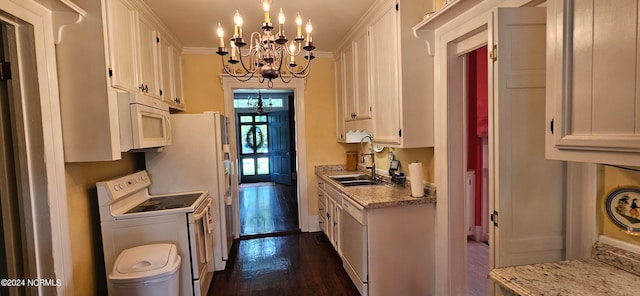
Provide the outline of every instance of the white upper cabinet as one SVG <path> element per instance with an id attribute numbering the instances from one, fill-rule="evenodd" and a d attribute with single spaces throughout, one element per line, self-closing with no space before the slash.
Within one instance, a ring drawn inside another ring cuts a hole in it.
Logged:
<path id="1" fill-rule="evenodd" d="M 370 47 L 370 59 L 372 110 L 374 143 L 392 147 L 412 148 L 433 146 L 433 58 L 428 55 L 426 44 L 412 35 L 411 27 L 421 20 L 423 12 L 428 10 L 426 1 L 405 0 L 407 1 L 384 1 L 370 25 L 369 29 Z"/>
<path id="2" fill-rule="evenodd" d="M 164 75 L 170 76 L 170 80 L 180 81 L 174 89 L 182 98 L 182 82 L 180 58 L 181 47 L 179 42 L 171 36 L 142 0 L 103 0 L 101 1 L 82 1 L 81 8 L 86 14 L 80 21 L 61 27 L 59 39 L 56 44 L 56 57 L 62 126 L 65 162 L 86 162 L 121 160 L 121 150 L 117 96 L 118 92 L 143 92 L 158 99 L 164 98 Z M 68 19 L 68 12 L 52 11 L 54 23 L 62 24 L 61 20 Z M 177 60 L 177 71 L 168 65 Z M 163 37 L 163 45 L 159 44 L 159 36 Z M 161 72 L 166 67 L 170 73 Z M 165 56 L 160 53 L 164 50 L 168 54 Z"/>
<path id="3" fill-rule="evenodd" d="M 139 66 L 139 90 L 144 93 L 155 98 L 161 98 L 160 91 L 160 72 L 159 61 L 160 59 L 158 50 L 159 48 L 159 40 L 158 33 L 153 24 L 145 17 L 140 15 L 138 19 L 138 28 L 139 36 L 138 40 L 139 58 L 140 63 Z"/>
<path id="4" fill-rule="evenodd" d="M 176 49 L 175 47 L 171 47 L 172 62 L 171 64 L 173 76 L 173 84 L 172 101 L 173 101 L 172 105 L 181 109 L 185 109 L 185 104 L 183 94 L 182 63 L 182 59 L 181 52 Z"/>
<path id="5" fill-rule="evenodd" d="M 354 59 L 355 63 L 355 69 L 356 79 L 355 77 L 356 84 L 355 88 L 356 92 L 355 99 L 355 106 L 356 104 L 355 112 L 358 119 L 371 119 L 371 101 L 370 88 L 369 55 L 368 32 L 364 32 L 358 35 L 353 43 L 353 48 L 355 55 Z"/>
<path id="6" fill-rule="evenodd" d="M 344 73 L 344 65 L 342 55 L 338 54 L 334 60 L 335 90 L 336 116 L 336 139 L 338 142 L 342 142 L 346 141 L 345 126 L 345 121 L 343 117 L 344 111 L 344 85 L 343 87 L 344 79 L 343 81 Z"/>
<path id="7" fill-rule="evenodd" d="M 586 1 L 548 1 L 547 28 L 547 116 L 546 157 L 552 159 L 640 166 L 640 86 L 638 78 L 640 74 L 640 36 L 638 12 L 639 6 L 638 0 L 600 1 L 596 0 Z"/>
<path id="8" fill-rule="evenodd" d="M 422 13 L 431 9 L 429 1 L 405 0 L 378 0 L 347 35 L 338 48 L 337 55 L 342 59 L 343 75 L 340 83 L 335 86 L 342 89 L 342 106 L 338 105 L 336 111 L 344 120 L 344 131 L 371 132 L 376 144 L 393 147 L 409 148 L 433 146 L 433 57 L 428 55 L 426 43 L 414 37 L 411 28 L 422 19 Z"/>
<path id="9" fill-rule="evenodd" d="M 349 43 L 342 53 L 344 61 L 345 73 L 344 79 L 345 97 L 344 117 L 346 121 L 353 121 L 371 119 L 371 99 L 369 89 L 369 80 L 370 76 L 368 54 L 368 44 L 367 31 L 361 33 L 356 35 L 356 39 Z"/>
<path id="10" fill-rule="evenodd" d="M 398 73 L 400 65 L 400 59 L 398 51 L 398 33 L 397 20 L 398 14 L 394 7 L 388 6 L 382 16 L 373 23 L 370 28 L 372 69 L 373 93 L 374 98 L 373 121 L 373 134 L 375 143 L 383 143 L 389 145 L 398 145 L 401 143 L 402 129 L 400 120 L 402 116 L 400 106 L 402 102 L 399 90 L 399 77 Z"/>
<path id="11" fill-rule="evenodd" d="M 165 36 L 159 36 L 159 51 L 161 79 L 161 98 L 172 108 L 181 110 L 185 110 L 185 103 L 182 94 L 181 55 L 175 47 L 171 43 L 166 40 Z"/>
<path id="12" fill-rule="evenodd" d="M 137 35 L 138 13 L 130 2 L 125 0 L 116 0 L 112 1 L 106 1 L 108 29 L 107 31 L 108 39 L 108 48 L 111 64 L 109 68 L 111 77 L 111 86 L 127 91 L 139 91 L 138 76 L 137 67 L 138 63 L 137 59 L 138 55 L 137 50 Z"/>
<path id="13" fill-rule="evenodd" d="M 160 40 L 160 32 L 158 23 L 153 21 L 141 7 L 139 2 L 127 0 L 106 1 L 108 20 L 108 32 L 110 60 L 111 80 L 112 86 L 124 91 L 144 93 L 149 96 L 167 101 L 172 108 L 184 109 L 184 103 L 182 97 L 182 83 L 181 62 L 176 62 L 176 55 L 181 56 L 175 45 L 167 40 L 168 34 L 164 34 L 164 40 Z M 166 91 L 170 94 L 170 99 L 165 95 Z M 171 77 L 164 77 L 169 73 Z"/>

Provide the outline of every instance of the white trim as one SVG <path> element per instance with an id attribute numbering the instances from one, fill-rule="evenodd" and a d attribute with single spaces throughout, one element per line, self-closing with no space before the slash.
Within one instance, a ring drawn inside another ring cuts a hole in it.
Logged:
<path id="1" fill-rule="evenodd" d="M 600 235 L 598 239 L 601 242 L 621 249 L 638 254 L 640 254 L 640 245 L 638 245 L 626 242 L 613 238 L 604 235 Z"/>
<path id="2" fill-rule="evenodd" d="M 299 226 L 302 232 L 308 232 L 310 223 L 308 216 L 308 202 L 307 189 L 308 185 L 307 160 L 305 130 L 305 106 L 304 102 L 305 86 L 305 79 L 293 79 L 290 83 L 286 84 L 280 81 L 274 80 L 273 89 L 289 89 L 294 91 L 295 101 L 295 123 L 296 121 L 295 135 L 297 162 L 297 185 L 298 207 Z M 246 89 L 250 88 L 257 89 L 267 87 L 265 83 L 260 83 L 257 78 L 251 80 L 246 82 L 242 82 L 233 77 L 225 75 L 221 75 L 220 77 L 224 93 L 225 109 L 225 114 L 231 117 L 234 113 L 233 107 L 234 89 Z M 235 233 L 239 234 L 239 209 L 234 209 Z M 236 132 L 235 120 L 230 120 L 229 134 L 234 135 Z M 230 138 L 231 145 L 231 149 L 236 149 L 235 137 Z"/>
<path id="3" fill-rule="evenodd" d="M 466 233 L 464 219 L 457 219 L 460 205 L 464 205 L 464 194 L 460 194 L 460 188 L 464 188 L 465 170 L 463 161 L 465 157 L 464 150 L 459 148 L 460 142 L 466 128 L 461 120 L 456 120 L 464 110 L 456 108 L 461 104 L 460 100 L 455 100 L 456 95 L 449 92 L 456 77 L 452 77 L 448 69 L 450 60 L 455 58 L 456 52 L 461 50 L 452 46 L 463 40 L 473 36 L 481 29 L 489 26 L 490 12 L 499 7 L 519 7 L 531 2 L 526 0 L 488 0 L 481 1 L 476 5 L 463 11 L 458 11 L 459 15 L 427 34 L 418 34 L 421 38 L 427 40 L 434 36 L 435 43 L 434 78 L 434 125 L 439 127 L 434 132 L 435 151 L 436 151 L 434 168 L 436 184 L 438 191 L 438 202 L 436 206 L 436 227 L 435 236 L 436 252 L 435 256 L 436 274 L 435 295 L 466 295 L 466 281 L 460 275 L 466 273 L 466 262 L 459 258 L 464 258 L 466 243 L 466 236 L 458 234 Z"/>
<path id="4" fill-rule="evenodd" d="M 40 106 L 44 147 L 40 147 L 45 155 L 28 155 L 30 163 L 42 157 L 47 180 L 37 180 L 30 176 L 30 182 L 44 182 L 47 189 L 47 196 L 31 196 L 31 203 L 43 210 L 48 209 L 50 217 L 39 215 L 32 218 L 44 220 L 38 222 L 34 221 L 34 240 L 36 244 L 36 256 L 37 274 L 45 278 L 51 276 L 44 273 L 48 270 L 53 270 L 56 279 L 61 280 L 62 285 L 56 288 L 56 295 L 73 295 L 73 271 L 68 216 L 64 161 L 63 155 L 62 134 L 54 42 L 54 30 L 51 12 L 32 0 L 19 1 L 21 2 L 4 1 L 0 2 L 0 10 L 12 15 L 33 26 L 36 67 L 39 86 Z M 38 294 L 50 294 L 52 289 L 48 287 L 38 287 Z M 25 127 L 29 129 L 29 121 Z M 50 239 L 45 243 L 37 243 Z"/>
<path id="5" fill-rule="evenodd" d="M 600 179 L 597 177 L 598 165 L 591 163 L 567 162 L 567 177 L 566 232 L 565 244 L 566 244 L 566 260 L 590 258 L 591 254 L 591 248 L 598 239 L 597 223 L 596 219 L 597 210 L 598 182 L 593 182 Z"/>
<path id="6" fill-rule="evenodd" d="M 310 232 L 317 232 L 321 231 L 321 229 L 319 225 L 319 216 L 317 215 L 312 215 L 308 216 L 308 222 L 310 226 L 308 230 Z"/>

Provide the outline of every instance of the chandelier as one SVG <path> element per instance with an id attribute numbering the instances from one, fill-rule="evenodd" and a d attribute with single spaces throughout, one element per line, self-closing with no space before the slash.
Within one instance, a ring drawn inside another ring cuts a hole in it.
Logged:
<path id="1" fill-rule="evenodd" d="M 260 90 L 258 90 L 258 97 L 254 104 L 254 99 L 250 96 L 248 96 L 247 101 L 247 105 L 251 108 L 256 108 L 256 113 L 260 115 L 269 111 L 273 105 L 270 97 L 265 100 L 267 100 L 266 104 L 264 101 L 261 94 Z"/>
<path id="2" fill-rule="evenodd" d="M 230 48 L 225 47 L 223 26 L 218 22 L 217 34 L 220 40 L 217 54 L 221 56 L 221 60 L 224 71 L 229 75 L 241 81 L 247 81 L 251 79 L 257 74 L 260 83 L 266 81 L 269 88 L 273 88 L 273 80 L 279 78 L 283 83 L 288 83 L 294 78 L 306 78 L 310 72 L 311 61 L 315 58 L 312 52 L 315 48 L 311 34 L 312 30 L 311 19 L 306 23 L 306 39 L 302 32 L 302 21 L 299 13 L 296 19 L 297 33 L 294 39 L 290 41 L 286 38 L 284 30 L 285 16 L 280 8 L 278 19 L 279 23 L 278 32 L 273 32 L 274 28 L 271 21 L 269 12 L 272 0 L 260 0 L 264 10 L 264 22 L 261 28 L 263 33 L 255 32 L 250 33 L 249 48 L 242 50 L 248 44 L 243 37 L 242 28 L 243 21 L 237 9 L 234 16 L 234 32 L 230 42 Z M 303 66 L 297 64 L 296 58 L 302 54 L 307 63 Z M 230 58 L 225 62 L 225 58 L 230 52 Z"/>

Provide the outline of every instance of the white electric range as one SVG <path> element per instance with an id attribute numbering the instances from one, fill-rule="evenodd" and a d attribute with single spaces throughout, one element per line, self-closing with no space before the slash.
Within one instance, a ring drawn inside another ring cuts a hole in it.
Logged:
<path id="1" fill-rule="evenodd" d="M 137 246 L 154 243 L 172 243 L 176 245 L 182 260 L 180 271 L 180 287 L 181 295 L 206 295 L 212 278 L 214 269 L 213 256 L 213 229 L 212 200 L 207 191 L 198 191 L 150 195 L 148 189 L 152 182 L 145 170 L 122 177 L 97 183 L 98 198 L 105 266 L 107 277 L 111 272 L 118 255 L 125 249 Z M 114 289 L 108 284 L 109 291 Z"/>

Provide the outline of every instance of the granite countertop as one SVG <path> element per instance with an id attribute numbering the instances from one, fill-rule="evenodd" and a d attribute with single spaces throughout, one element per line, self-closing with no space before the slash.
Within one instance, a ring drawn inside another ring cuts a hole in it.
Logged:
<path id="1" fill-rule="evenodd" d="M 379 185 L 371 185 L 346 187 L 331 179 L 329 176 L 359 174 L 368 174 L 368 171 L 348 171 L 344 170 L 344 166 L 318 166 L 316 169 L 316 175 L 328 185 L 333 187 L 347 196 L 365 208 L 381 208 L 432 203 L 436 203 L 435 188 L 426 188 L 424 197 L 417 198 L 411 196 L 411 190 L 409 185 L 401 186 L 393 186 L 389 184 Z"/>
<path id="2" fill-rule="evenodd" d="M 631 253 L 602 243 L 597 241 L 592 250 L 592 258 L 580 260 L 572 260 L 508 267 L 494 269 L 489 273 L 490 278 L 508 291 L 515 295 L 621 295 L 640 295 L 640 277 L 636 272 L 640 270 L 640 262 L 638 254 Z"/>

